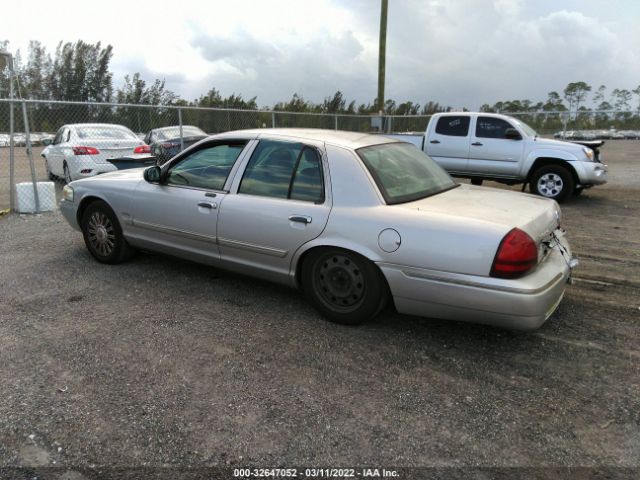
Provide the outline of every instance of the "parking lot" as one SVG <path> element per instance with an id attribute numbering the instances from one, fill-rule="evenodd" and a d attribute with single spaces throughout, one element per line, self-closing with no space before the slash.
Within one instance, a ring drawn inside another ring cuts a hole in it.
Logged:
<path id="1" fill-rule="evenodd" d="M 171 258 L 143 253 L 121 266 L 100 265 L 91 258 L 79 233 L 69 227 L 58 212 L 35 215 L 11 215 L 0 218 L 0 281 L 3 299 L 0 309 L 0 466 L 138 467 L 275 466 L 586 467 L 609 468 L 612 475 L 627 476 L 640 463 L 640 140 L 608 141 L 601 151 L 610 169 L 609 182 L 563 204 L 563 223 L 580 265 L 559 309 L 538 332 L 518 333 L 477 325 L 409 317 L 386 310 L 375 322 L 354 328 L 328 323 L 294 290 Z M 42 162 L 36 149 L 34 156 L 42 178 Z M 3 170 L 2 185 L 9 183 Z"/>

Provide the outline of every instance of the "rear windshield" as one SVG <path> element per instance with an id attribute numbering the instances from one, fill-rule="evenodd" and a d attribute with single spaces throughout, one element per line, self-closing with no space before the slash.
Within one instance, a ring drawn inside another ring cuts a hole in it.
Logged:
<path id="1" fill-rule="evenodd" d="M 387 204 L 394 204 L 408 202 L 433 195 L 453 188 L 458 185 L 444 170 L 429 157 L 413 145 L 405 143 L 391 143 L 361 148 L 356 151 L 373 177 Z"/>
<path id="2" fill-rule="evenodd" d="M 85 127 L 76 127 L 76 134 L 81 139 L 93 139 L 97 138 L 104 139 L 116 139 L 121 140 L 134 139 L 138 140 L 138 137 L 132 132 L 124 128 L 104 126 L 87 126 Z"/>
<path id="3" fill-rule="evenodd" d="M 180 138 L 180 131 L 179 127 L 172 127 L 170 128 L 162 129 L 157 131 L 157 135 L 162 139 Z M 183 132 L 183 137 L 198 136 L 203 136 L 207 134 L 196 127 L 185 126 L 182 130 Z"/>

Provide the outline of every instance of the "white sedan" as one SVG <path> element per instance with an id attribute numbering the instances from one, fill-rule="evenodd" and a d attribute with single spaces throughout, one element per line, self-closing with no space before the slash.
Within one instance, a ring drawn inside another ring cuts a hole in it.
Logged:
<path id="1" fill-rule="evenodd" d="M 457 184 L 438 164 L 412 145 L 376 135 L 318 130 L 263 129 L 231 132 L 206 138 L 160 166 L 114 173 L 76 181 L 64 187 L 60 209 L 69 223 L 83 234 L 88 251 L 101 263 L 120 263 L 136 249 L 158 251 L 300 288 L 311 302 L 326 318 L 343 323 L 358 323 L 374 317 L 391 301 L 400 313 L 487 323 L 516 329 L 536 329 L 553 313 L 563 296 L 574 262 L 560 223 L 560 209 L 555 201 L 515 192 Z"/>
<path id="2" fill-rule="evenodd" d="M 48 145 L 41 154 L 45 159 L 45 165 L 49 179 L 62 178 L 68 183 L 74 180 L 117 170 L 115 166 L 109 162 L 110 159 L 127 157 L 133 160 L 137 158 L 148 158 L 150 153 L 150 147 L 142 141 L 130 130 L 124 126 L 113 124 L 68 124 L 60 128 L 52 141 L 48 139 L 43 140 L 43 144 Z"/>

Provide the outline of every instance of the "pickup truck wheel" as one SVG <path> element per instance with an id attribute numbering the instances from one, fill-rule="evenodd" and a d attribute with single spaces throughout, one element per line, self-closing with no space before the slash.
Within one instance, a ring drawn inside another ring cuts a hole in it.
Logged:
<path id="1" fill-rule="evenodd" d="M 557 165 L 548 165 L 542 167 L 535 171 L 530 183 L 533 194 L 534 193 L 560 202 L 567 198 L 574 190 L 574 181 L 570 172 L 564 167 Z"/>
<path id="2" fill-rule="evenodd" d="M 578 187 L 574 189 L 573 195 L 576 196 L 577 196 L 583 193 L 584 189 L 584 187 Z"/>
<path id="3" fill-rule="evenodd" d="M 310 252 L 302 266 L 302 285 L 307 298 L 325 317 L 334 322 L 344 324 L 355 325 L 374 318 L 384 307 L 388 298 L 386 282 L 377 268 L 371 261 L 351 251 L 334 248 L 325 248 Z"/>
<path id="4" fill-rule="evenodd" d="M 95 259 L 102 263 L 111 264 L 115 264 L 123 262 L 133 254 L 133 250 L 126 241 L 116 215 L 106 202 L 102 201 L 94 201 L 85 210 L 82 215 L 81 226 L 85 243 L 89 251 Z"/>

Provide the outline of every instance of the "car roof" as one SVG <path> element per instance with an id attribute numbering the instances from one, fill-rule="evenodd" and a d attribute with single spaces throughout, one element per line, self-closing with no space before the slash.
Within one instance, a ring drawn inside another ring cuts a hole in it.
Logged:
<path id="1" fill-rule="evenodd" d="M 240 138 L 258 138 L 264 136 L 280 136 L 305 140 L 317 141 L 332 145 L 354 149 L 372 145 L 391 143 L 398 143 L 398 140 L 394 139 L 378 134 L 322 129 L 317 129 L 309 128 L 305 129 L 299 128 L 261 128 L 263 129 L 238 130 L 215 135 L 215 137 L 222 136 Z"/>
<path id="2" fill-rule="evenodd" d="M 103 127 L 110 127 L 119 128 L 123 129 L 130 130 L 129 128 L 123 125 L 118 124 L 102 123 L 78 123 L 74 124 L 65 124 L 64 127 L 74 128 L 78 128 L 80 127 L 84 128 Z"/>
<path id="3" fill-rule="evenodd" d="M 155 128 L 151 130 L 158 131 L 170 129 L 179 129 L 180 127 L 180 125 L 173 125 L 171 126 L 160 127 L 156 128 Z M 203 130 L 198 127 L 193 125 L 183 125 L 182 128 L 196 128 L 199 130 Z"/>

